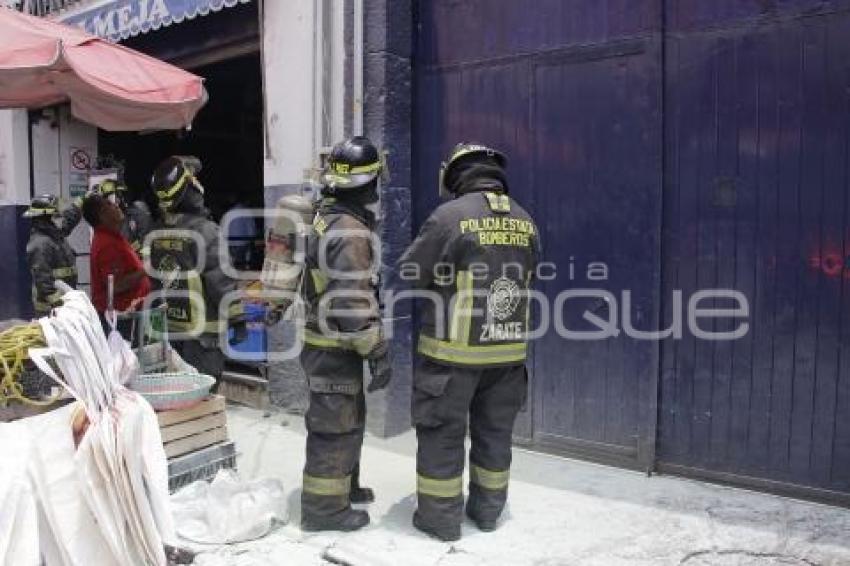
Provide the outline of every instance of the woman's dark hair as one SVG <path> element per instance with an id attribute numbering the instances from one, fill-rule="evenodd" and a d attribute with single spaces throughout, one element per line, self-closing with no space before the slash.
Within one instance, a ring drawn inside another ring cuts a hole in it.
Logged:
<path id="1" fill-rule="evenodd" d="M 95 193 L 87 196 L 83 202 L 82 211 L 83 217 L 89 225 L 93 228 L 97 227 L 100 223 L 100 214 L 105 201 L 104 197 Z"/>

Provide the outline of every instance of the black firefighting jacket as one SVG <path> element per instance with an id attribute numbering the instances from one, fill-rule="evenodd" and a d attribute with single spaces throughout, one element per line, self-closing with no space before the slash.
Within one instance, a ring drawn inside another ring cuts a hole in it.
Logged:
<path id="1" fill-rule="evenodd" d="M 304 343 L 313 348 L 354 351 L 364 358 L 380 343 L 383 337 L 377 294 L 380 261 L 375 255 L 375 223 L 373 215 L 360 205 L 326 196 L 320 203 L 313 225 L 313 233 L 308 237 L 305 261 L 305 279 L 302 291 L 307 307 Z"/>
<path id="2" fill-rule="evenodd" d="M 198 211 L 166 214 L 155 232 L 151 235 L 150 256 L 151 265 L 157 273 L 154 284 L 166 293 L 168 321 L 169 329 L 196 334 L 218 334 L 223 330 L 220 309 L 226 296 L 237 289 L 236 280 L 228 276 L 221 268 L 219 226 L 209 218 L 205 208 Z M 225 305 L 227 320 L 236 320 L 244 314 L 241 301 L 229 299 Z"/>
<path id="3" fill-rule="evenodd" d="M 399 276 L 404 282 L 429 295 L 420 298 L 421 311 L 418 353 L 434 361 L 457 366 L 492 367 L 520 364 L 526 359 L 529 318 L 528 292 L 536 269 L 539 245 L 537 228 L 528 213 L 515 201 L 499 190 L 484 190 L 466 193 L 438 207 L 423 225 L 418 236 L 399 261 Z"/>
<path id="4" fill-rule="evenodd" d="M 54 282 L 58 279 L 75 288 L 78 281 L 75 252 L 66 239 L 78 224 L 81 218 L 81 209 L 76 204 L 61 212 L 62 220 L 61 227 L 57 227 L 51 220 L 44 218 L 33 221 L 30 238 L 27 245 L 26 252 L 32 280 L 32 300 L 37 315 L 47 314 L 51 308 L 61 305 L 61 294 L 55 287 Z"/>

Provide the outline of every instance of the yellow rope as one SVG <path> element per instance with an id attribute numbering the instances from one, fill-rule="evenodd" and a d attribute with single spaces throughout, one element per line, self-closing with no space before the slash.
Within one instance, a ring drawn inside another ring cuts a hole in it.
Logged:
<path id="1" fill-rule="evenodd" d="M 37 406 L 47 406 L 52 404 L 58 399 L 58 395 L 52 399 L 46 400 L 34 400 L 25 396 L 19 378 L 24 369 L 24 364 L 28 357 L 29 348 L 45 347 L 46 343 L 40 327 L 37 323 L 17 326 L 0 333 L 0 368 L 3 372 L 0 376 L 0 405 L 5 405 L 11 400 L 16 400 L 28 405 Z"/>

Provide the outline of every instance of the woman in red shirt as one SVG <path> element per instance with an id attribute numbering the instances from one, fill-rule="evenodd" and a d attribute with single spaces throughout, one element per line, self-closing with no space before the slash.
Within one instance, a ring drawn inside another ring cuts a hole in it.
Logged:
<path id="1" fill-rule="evenodd" d="M 121 232 L 124 215 L 119 206 L 108 199 L 98 194 L 89 194 L 83 205 L 83 216 L 94 230 L 90 259 L 91 289 L 92 302 L 101 317 L 108 308 L 108 279 L 110 274 L 114 276 L 113 300 L 115 310 L 121 312 L 135 309 L 151 290 L 151 285 L 144 269 L 144 265 Z"/>

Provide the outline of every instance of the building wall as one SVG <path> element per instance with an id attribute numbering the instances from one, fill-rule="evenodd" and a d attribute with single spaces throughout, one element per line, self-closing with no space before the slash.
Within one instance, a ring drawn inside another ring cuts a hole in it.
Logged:
<path id="1" fill-rule="evenodd" d="M 66 105 L 44 111 L 41 119 L 33 122 L 32 131 L 33 188 L 36 195 L 45 194 L 53 194 L 59 196 L 65 204 L 72 199 L 83 195 L 88 189 L 88 168 L 94 164 L 97 157 L 97 128 L 73 117 L 69 106 Z M 91 228 L 82 220 L 68 239 L 77 254 L 77 264 L 80 289 L 87 290 L 89 286 L 89 256 L 91 236 Z"/>
<path id="2" fill-rule="evenodd" d="M 265 169 L 266 206 L 271 207 L 285 194 L 304 193 L 309 177 L 316 174 L 320 153 L 346 136 L 363 133 L 387 152 L 393 180 L 382 189 L 382 200 L 386 221 L 382 227 L 384 287 L 393 285 L 391 267 L 409 242 L 411 234 L 410 180 L 411 68 L 412 17 L 410 1 L 368 0 L 325 1 L 300 0 L 286 3 L 266 3 L 264 17 L 264 60 L 267 142 Z M 409 313 L 396 312 L 392 321 L 394 381 L 387 391 L 369 397 L 369 429 L 380 435 L 392 435 L 409 428 L 409 396 L 411 377 L 411 327 Z M 304 406 L 304 379 L 298 364 L 291 363 L 272 366 L 272 379 L 284 384 L 277 394 L 288 403 Z M 274 342 L 286 344 L 292 330 L 284 327 L 272 330 Z M 362 31 L 354 20 L 362 14 Z"/>
<path id="3" fill-rule="evenodd" d="M 24 251 L 27 239 L 28 225 L 21 217 L 30 199 L 30 179 L 28 149 L 27 112 L 18 110 L 1 110 L 0 115 L 0 257 L 6 258 L 0 279 L 0 320 L 12 318 L 25 318 L 31 314 L 30 286 Z"/>
<path id="4" fill-rule="evenodd" d="M 382 205 L 384 220 L 381 235 L 383 244 L 382 277 L 384 289 L 399 288 L 399 282 L 394 279 L 395 263 L 412 238 L 411 176 L 412 84 L 413 4 L 410 0 L 364 0 L 364 91 L 363 114 L 364 132 L 381 148 L 387 151 L 391 178 L 389 185 L 382 188 Z M 386 320 L 385 328 L 392 329 L 392 353 L 393 379 L 388 389 L 370 399 L 369 425 L 372 431 L 385 436 L 397 434 L 410 427 L 410 397 L 413 366 L 412 349 L 412 321 L 408 303 L 391 313 L 393 320 Z"/>

